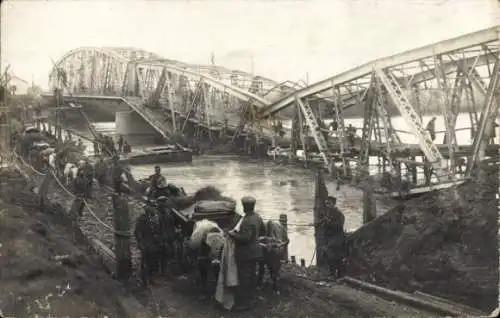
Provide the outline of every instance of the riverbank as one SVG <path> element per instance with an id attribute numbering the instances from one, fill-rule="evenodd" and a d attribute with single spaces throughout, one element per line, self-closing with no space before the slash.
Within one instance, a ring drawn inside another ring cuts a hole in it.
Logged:
<path id="1" fill-rule="evenodd" d="M 499 186 L 498 165 L 483 165 L 477 178 L 455 188 L 431 192 L 418 198 L 405 202 L 357 231 L 349 240 L 351 252 L 349 258 L 348 275 L 389 288 L 412 292 L 418 290 L 471 306 L 489 313 L 498 306 L 498 252 L 498 201 L 496 197 Z"/>
<path id="2" fill-rule="evenodd" d="M 134 287 L 134 277 L 128 290 L 141 299 L 150 316 L 187 317 L 262 317 L 354 317 L 387 316 L 393 317 L 406 316 L 431 316 L 429 312 L 419 310 L 339 284 L 333 283 L 329 286 L 319 284 L 305 285 L 293 278 L 293 271 L 285 268 L 280 295 L 274 294 L 268 285 L 258 293 L 259 297 L 254 309 L 245 313 L 229 313 L 216 306 L 213 299 L 201 293 L 193 275 L 181 276 L 173 273 L 168 277 L 158 277 L 151 289 L 143 290 Z M 75 296 L 77 300 L 67 299 L 61 304 L 49 296 L 50 307 L 45 304 L 39 312 L 60 316 L 100 316 L 108 311 L 99 309 L 99 299 L 111 302 L 115 298 L 120 298 L 120 287 L 115 290 L 107 286 L 118 286 L 102 269 L 86 266 L 85 259 L 96 259 L 92 254 L 87 254 L 83 246 L 78 249 L 82 253 L 72 250 L 56 249 L 57 244 L 51 244 L 46 254 L 33 260 L 24 254 L 17 256 L 36 270 L 40 268 L 51 279 L 58 276 L 51 274 L 54 267 L 65 266 L 75 269 L 76 273 L 65 281 L 76 281 L 84 279 L 84 283 L 74 283 L 72 291 L 81 298 Z M 44 220 L 43 226 L 37 226 L 41 234 L 33 238 L 27 249 L 18 245 L 14 245 L 25 251 L 54 235 L 53 226 L 65 218 L 57 214 L 51 215 L 56 210 L 60 212 L 68 207 L 67 201 L 60 189 L 52 188 L 49 195 L 50 203 L 45 214 L 37 211 L 38 201 L 36 195 L 37 182 L 27 182 L 18 172 L 2 173 L 0 175 L 1 190 L 3 201 L 11 201 L 36 214 L 39 220 Z M 64 286 L 46 279 L 37 294 L 24 284 L 20 284 L 19 297 L 32 294 L 43 299 L 51 293 L 55 295 L 49 286 Z M 90 238 L 103 236 L 99 226 L 90 225 L 89 213 L 85 212 L 80 224 L 83 233 Z M 106 199 L 110 197 L 105 193 L 93 199 L 103 205 L 94 212 L 109 223 L 109 214 L 106 218 Z M 71 247 L 75 233 L 67 230 L 58 237 L 60 243 Z M 14 312 L 16 316 L 31 316 L 33 308 L 28 304 Z M 10 237 L 17 237 L 8 231 L 17 232 L 20 236 L 31 231 L 17 225 L 4 233 Z M 88 293 L 95 295 L 96 299 L 90 298 L 89 304 L 77 301 Z M 66 255 L 59 262 L 53 265 L 49 255 Z M 117 307 L 114 312 L 110 310 L 109 317 L 124 317 Z M 5 257 L 5 268 L 12 271 L 10 257 Z M 19 215 L 20 220 L 30 219 L 28 215 Z M 19 208 L 9 203 L 8 209 Z M 87 276 L 100 281 L 85 280 Z M 97 202 L 89 202 L 92 207 L 96 207 Z M 112 244 L 112 240 L 104 240 L 105 244 Z M 102 311 L 95 315 L 91 310 Z M 73 304 L 75 304 L 74 312 L 71 312 Z M 88 308 L 86 313 L 80 308 Z M 21 264 L 15 268 L 23 268 Z M 94 292 L 94 287 L 100 290 Z"/>
<path id="3" fill-rule="evenodd" d="M 117 303 L 119 299 L 128 297 L 122 287 L 103 270 L 99 259 L 93 254 L 89 252 L 85 244 L 73 241 L 73 234 L 56 214 L 43 213 L 34 208 L 30 208 L 30 191 L 21 180 L 14 182 L 3 174 L 0 180 L 2 188 L 6 187 L 15 188 L 17 196 L 23 196 L 26 203 L 23 207 L 8 202 L 11 198 L 6 197 L 3 190 L 0 203 L 0 317 L 33 317 L 37 315 L 43 316 L 72 317 L 124 317 L 123 308 Z"/>

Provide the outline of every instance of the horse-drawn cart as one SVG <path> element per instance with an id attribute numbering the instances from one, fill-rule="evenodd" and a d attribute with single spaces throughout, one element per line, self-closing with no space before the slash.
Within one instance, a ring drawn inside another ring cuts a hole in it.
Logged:
<path id="1" fill-rule="evenodd" d="M 150 204 L 157 207 L 159 212 L 162 210 L 162 200 L 165 211 L 169 211 L 170 225 L 166 231 L 170 232 L 165 236 L 175 237 L 173 245 L 174 251 L 172 260 L 179 265 L 185 270 L 192 268 L 199 256 L 198 251 L 193 251 L 190 241 L 196 223 L 203 220 L 211 221 L 217 224 L 220 229 L 225 230 L 230 230 L 238 223 L 242 216 L 235 211 L 236 203 L 228 198 L 221 197 L 217 190 L 209 195 L 203 194 L 199 196 L 199 191 L 193 195 L 187 195 L 181 189 L 179 191 L 170 191 L 170 197 L 158 197 L 158 199 L 150 199 L 144 198 Z M 168 186 L 175 190 L 176 186 L 170 185 Z M 175 236 L 171 235 L 175 233 Z"/>

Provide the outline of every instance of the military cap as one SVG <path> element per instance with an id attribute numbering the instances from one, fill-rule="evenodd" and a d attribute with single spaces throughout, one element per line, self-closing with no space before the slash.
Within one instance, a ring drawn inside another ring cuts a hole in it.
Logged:
<path id="1" fill-rule="evenodd" d="M 242 204 L 254 204 L 256 203 L 256 199 L 254 197 L 250 196 L 246 196 L 241 199 Z"/>

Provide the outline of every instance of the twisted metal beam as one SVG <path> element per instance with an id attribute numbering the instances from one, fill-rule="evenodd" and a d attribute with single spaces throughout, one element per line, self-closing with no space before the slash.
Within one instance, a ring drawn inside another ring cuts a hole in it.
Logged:
<path id="1" fill-rule="evenodd" d="M 261 112 L 261 116 L 265 118 L 293 104 L 296 97 L 303 98 L 323 92 L 330 89 L 334 86 L 346 83 L 364 77 L 373 72 L 373 68 L 378 68 L 383 69 L 413 62 L 434 56 L 472 47 L 482 44 L 497 41 L 500 26 L 490 28 L 486 29 L 436 43 L 369 62 L 316 83 L 295 92 L 274 103 Z"/>

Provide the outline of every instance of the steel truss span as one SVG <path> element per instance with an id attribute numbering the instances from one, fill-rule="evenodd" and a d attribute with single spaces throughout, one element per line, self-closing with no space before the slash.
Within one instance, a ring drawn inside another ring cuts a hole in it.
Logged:
<path id="1" fill-rule="evenodd" d="M 157 54 L 134 48 L 100 47 L 82 47 L 70 51 L 56 61 L 49 75 L 49 87 L 62 89 L 63 94 L 82 97 L 119 97 L 124 99 L 136 108 L 145 105 L 161 105 L 184 116 L 188 115 L 208 125 L 220 125 L 227 120 L 233 125 L 240 124 L 242 114 L 251 108 L 255 110 L 269 105 L 296 90 L 306 86 L 302 84 L 290 82 L 279 83 L 267 78 L 214 65 L 193 65 L 174 60 L 165 59 Z M 148 114 L 140 114 L 150 123 L 154 121 Z M 155 124 L 156 129 L 163 129 Z"/>
<path id="2" fill-rule="evenodd" d="M 259 116 L 264 119 L 272 117 L 282 110 L 291 106 L 299 109 L 319 150 L 327 165 L 329 156 L 328 145 L 317 126 L 314 110 L 331 108 L 330 114 L 338 114 L 348 107 L 362 107 L 364 114 L 364 121 L 361 153 L 368 154 L 368 147 L 374 146 L 376 139 L 386 154 L 391 152 L 391 146 L 399 140 L 396 131 L 392 129 L 387 110 L 397 110 L 418 142 L 420 149 L 431 164 L 437 169 L 454 169 L 454 163 L 449 164 L 443 153 L 453 161 L 453 153 L 457 146 L 455 128 L 458 112 L 469 112 L 475 134 L 469 166 L 475 162 L 492 130 L 493 122 L 498 113 L 499 69 L 499 41 L 500 27 L 493 27 L 404 52 L 367 63 L 295 91 L 261 110 Z M 421 110 L 430 106 L 445 118 L 447 140 L 443 146 L 437 146 L 441 141 L 433 141 L 423 125 L 421 117 Z M 360 162 L 365 162 L 368 158 L 360 158 Z"/>

